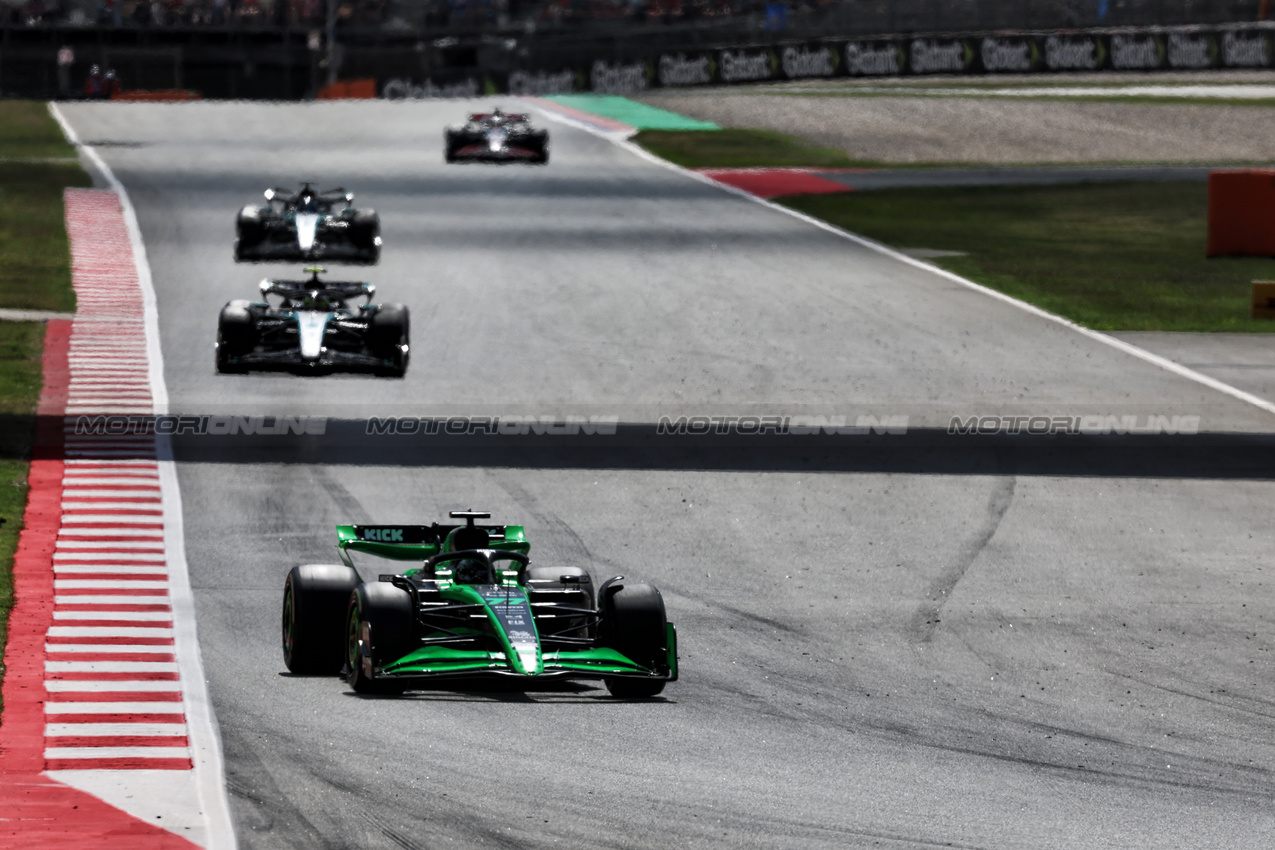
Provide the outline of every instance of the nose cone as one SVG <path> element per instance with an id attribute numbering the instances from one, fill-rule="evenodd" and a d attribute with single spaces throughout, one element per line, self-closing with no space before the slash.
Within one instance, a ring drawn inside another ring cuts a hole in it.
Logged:
<path id="1" fill-rule="evenodd" d="M 539 647 L 533 643 L 529 645 L 515 645 L 515 669 L 522 673 L 529 675 L 537 675 L 543 672 L 543 660 L 539 651 Z"/>
<path id="2" fill-rule="evenodd" d="M 307 252 L 313 249 L 320 215 L 313 213 L 296 213 L 295 222 L 299 247 Z"/>
<path id="3" fill-rule="evenodd" d="M 322 352 L 324 334 L 330 313 L 311 311 L 299 311 L 296 315 L 300 339 L 301 358 L 311 360 L 318 359 Z"/>

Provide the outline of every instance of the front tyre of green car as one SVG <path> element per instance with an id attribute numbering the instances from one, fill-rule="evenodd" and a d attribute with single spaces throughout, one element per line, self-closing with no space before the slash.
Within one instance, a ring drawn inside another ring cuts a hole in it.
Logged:
<path id="1" fill-rule="evenodd" d="M 658 589 L 648 584 L 626 582 L 609 590 L 604 590 L 601 602 L 601 635 L 603 644 L 612 648 L 634 661 L 652 670 L 658 670 L 667 664 L 668 627 L 664 603 Z M 628 678 L 615 677 L 603 680 L 612 696 L 620 698 L 650 698 L 662 692 L 666 681 L 659 679 Z"/>
<path id="2" fill-rule="evenodd" d="M 346 625 L 346 659 L 348 666 L 348 683 L 355 692 L 362 694 L 380 694 L 401 693 L 405 687 L 401 682 L 376 678 L 375 669 L 400 658 L 411 650 L 413 613 L 410 597 L 406 590 L 385 582 L 360 584 L 350 596 Z"/>
<path id="3" fill-rule="evenodd" d="M 282 610 L 281 633 L 284 662 L 290 672 L 300 675 L 334 675 L 340 671 L 344 658 L 343 647 L 344 641 L 343 616 L 351 591 L 360 582 L 357 573 L 346 565 L 297 565 L 289 573 L 285 581 Z"/>
<path id="4" fill-rule="evenodd" d="M 613 678 L 603 680 L 609 693 L 616 698 L 625 699 L 640 699 L 653 697 L 659 695 L 663 690 L 666 683 L 662 680 Z"/>

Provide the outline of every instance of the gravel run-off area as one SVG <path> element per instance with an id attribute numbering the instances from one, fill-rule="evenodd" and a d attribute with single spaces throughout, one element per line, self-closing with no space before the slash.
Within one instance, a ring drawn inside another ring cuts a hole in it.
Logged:
<path id="1" fill-rule="evenodd" d="M 1161 163 L 1275 163 L 1275 108 L 1256 105 L 1106 102 L 880 94 L 841 96 L 747 93 L 737 89 L 701 89 L 692 91 L 649 93 L 638 98 L 643 102 L 726 127 L 768 129 L 789 133 L 814 143 L 843 150 L 855 158 L 890 163 L 968 163 L 999 164 L 1156 162 Z"/>

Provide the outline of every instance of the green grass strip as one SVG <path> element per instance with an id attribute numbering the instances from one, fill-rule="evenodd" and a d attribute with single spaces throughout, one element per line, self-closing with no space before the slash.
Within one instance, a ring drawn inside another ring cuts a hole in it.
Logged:
<path id="1" fill-rule="evenodd" d="M 32 322 L 0 322 L 0 515 L 5 521 L 0 527 L 0 684 L 3 680 L 3 657 L 9 612 L 13 603 L 12 562 L 22 524 L 26 499 L 29 451 L 34 429 L 34 413 L 42 382 L 41 358 L 44 325 Z M 0 712 L 4 706 L 0 695 Z"/>
<path id="2" fill-rule="evenodd" d="M 880 167 L 880 163 L 853 159 L 841 150 L 816 146 L 782 133 L 755 129 L 724 129 L 713 133 L 655 130 L 645 130 L 634 136 L 633 141 L 660 157 L 686 168 L 777 167 L 848 168 L 857 167 Z"/>
<path id="3" fill-rule="evenodd" d="M 70 260 L 64 222 L 63 190 L 67 186 L 91 186 L 88 176 L 75 161 L 75 150 L 65 139 L 44 102 L 22 101 L 0 101 L 0 307 L 73 312 L 76 302 L 70 282 Z"/>
<path id="4" fill-rule="evenodd" d="M 0 101 L 0 307 L 64 311 L 75 310 L 62 190 L 68 186 L 91 186 L 88 176 L 75 162 L 76 151 L 65 139 L 44 102 Z M 30 450 L 34 432 L 34 414 L 42 382 L 43 323 L 0 321 L 0 516 L 6 520 L 0 527 L 0 660 L 3 656 L 9 612 L 13 602 L 12 563 L 25 509 Z"/>
<path id="5" fill-rule="evenodd" d="M 26 162 L 0 161 L 0 307 L 72 312 L 75 308 L 75 297 L 70 282 L 70 257 L 64 222 L 63 189 L 68 186 L 90 186 L 90 180 L 77 163 Z"/>
<path id="6" fill-rule="evenodd" d="M 1250 319 L 1251 280 L 1275 278 L 1275 262 L 1262 258 L 1205 258 L 1207 186 L 1204 182 L 1081 183 L 1059 186 L 900 189 L 785 198 L 782 204 L 897 248 L 923 248 L 964 252 L 967 256 L 936 259 L 934 263 L 964 277 L 1096 329 L 1136 331 L 1275 332 L 1275 322 Z"/>
<path id="7" fill-rule="evenodd" d="M 21 158 L 76 158 L 76 150 L 65 138 L 60 128 L 52 118 L 44 101 L 0 101 L 0 159 Z"/>
<path id="8" fill-rule="evenodd" d="M 589 94 L 549 95 L 546 99 L 581 111 L 615 120 L 639 130 L 656 129 L 664 130 L 707 131 L 718 130 L 719 126 L 711 122 L 702 121 L 637 102 L 621 96 Z"/>

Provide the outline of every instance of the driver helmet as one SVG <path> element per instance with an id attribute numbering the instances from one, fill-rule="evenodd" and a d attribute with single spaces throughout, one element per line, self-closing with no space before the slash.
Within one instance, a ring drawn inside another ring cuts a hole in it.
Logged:
<path id="1" fill-rule="evenodd" d="M 486 561 L 480 558 L 460 558 L 453 567 L 453 573 L 454 581 L 461 584 L 488 584 L 490 579 L 490 568 Z"/>

